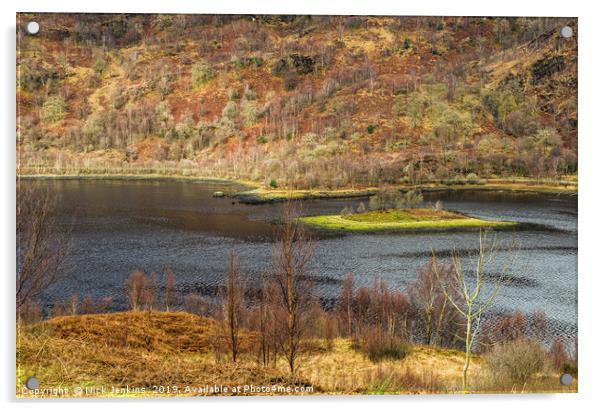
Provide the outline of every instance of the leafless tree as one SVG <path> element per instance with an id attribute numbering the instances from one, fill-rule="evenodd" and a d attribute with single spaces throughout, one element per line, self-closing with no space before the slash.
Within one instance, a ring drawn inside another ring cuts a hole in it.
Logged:
<path id="1" fill-rule="evenodd" d="M 517 311 L 492 316 L 482 323 L 479 332 L 478 345 L 476 349 L 484 352 L 489 351 L 497 345 L 515 341 L 527 338 L 528 319 L 522 312 Z"/>
<path id="2" fill-rule="evenodd" d="M 459 253 L 454 251 L 452 257 L 452 282 L 439 281 L 439 285 L 449 302 L 463 318 L 465 323 L 465 359 L 463 369 L 462 385 L 464 393 L 468 393 L 468 372 L 472 356 L 473 342 L 478 331 L 482 315 L 492 305 L 507 277 L 508 270 L 512 265 L 511 261 L 506 261 L 500 272 L 489 282 L 486 276 L 486 271 L 496 259 L 498 248 L 498 244 L 495 237 L 489 242 L 487 231 L 481 231 L 479 237 L 479 249 L 474 266 L 475 277 L 473 281 L 468 279 Z M 434 265 L 435 273 L 438 279 L 443 279 L 443 274 L 437 265 Z M 484 288 L 489 285 L 488 296 L 483 295 Z"/>
<path id="3" fill-rule="evenodd" d="M 348 337 L 352 337 L 354 330 L 354 314 L 353 310 L 354 296 L 354 277 L 352 273 L 348 273 L 343 281 L 338 305 L 338 310 L 343 322 Z"/>
<path id="4" fill-rule="evenodd" d="M 86 295 L 82 301 L 80 310 L 81 314 L 92 314 L 96 312 L 95 305 L 93 298 L 89 295 Z"/>
<path id="5" fill-rule="evenodd" d="M 276 314 L 275 316 L 276 305 L 273 298 L 276 294 L 276 289 L 274 281 L 271 281 L 267 274 L 263 273 L 261 276 L 261 285 L 249 314 L 249 325 L 252 330 L 258 332 L 257 347 L 258 360 L 265 366 L 269 365 L 271 360 L 275 361 L 277 350 L 277 339 L 275 326 Z"/>
<path id="6" fill-rule="evenodd" d="M 164 299 L 165 305 L 165 310 L 169 312 L 174 302 L 176 290 L 176 278 L 174 272 L 168 267 L 166 268 L 165 287 Z"/>
<path id="7" fill-rule="evenodd" d="M 16 280 L 16 305 L 18 317 L 22 306 L 28 301 L 36 301 L 44 291 L 57 282 L 65 272 L 65 265 L 70 243 L 69 235 L 60 230 L 55 214 L 56 198 L 48 191 L 18 183 L 16 209 L 17 269 Z"/>
<path id="8" fill-rule="evenodd" d="M 184 298 L 184 309 L 188 312 L 197 315 L 205 317 L 213 317 L 217 315 L 218 309 L 220 307 L 217 307 L 213 300 L 194 293 L 189 293 Z"/>
<path id="9" fill-rule="evenodd" d="M 125 289 L 128 300 L 130 306 L 133 311 L 137 311 L 143 306 L 145 298 L 146 278 L 145 274 L 142 270 L 137 270 L 132 272 L 126 282 Z"/>
<path id="10" fill-rule="evenodd" d="M 408 294 L 414 309 L 417 310 L 418 321 L 424 334 L 424 343 L 429 345 L 434 344 L 441 345 L 452 337 L 453 340 L 454 329 L 454 325 L 457 321 L 458 314 L 450 303 L 439 285 L 440 280 L 449 284 L 454 269 L 449 265 L 445 265 L 432 258 L 426 266 L 420 269 L 417 279 L 408 289 Z M 447 329 L 452 332 L 446 333 Z M 435 273 L 439 272 L 439 277 Z"/>
<path id="11" fill-rule="evenodd" d="M 301 349 L 301 339 L 305 332 L 308 318 L 307 314 L 311 308 L 313 296 L 313 286 L 310 269 L 310 261 L 313 254 L 314 245 L 299 222 L 300 211 L 299 204 L 292 202 L 288 202 L 283 205 L 282 223 L 278 230 L 277 236 L 278 242 L 274 245 L 272 274 L 276 287 L 275 303 L 276 307 L 277 323 L 282 337 L 279 341 L 290 370 L 291 376 L 295 374 L 298 366 L 297 362 Z"/>
<path id="12" fill-rule="evenodd" d="M 228 276 L 226 281 L 225 294 L 223 308 L 223 321 L 228 344 L 232 357 L 232 361 L 236 363 L 240 350 L 240 332 L 242 325 L 244 310 L 244 306 L 245 288 L 242 277 L 238 258 L 235 252 L 231 250 L 229 258 L 229 265 Z"/>
<path id="13" fill-rule="evenodd" d="M 148 277 L 145 282 L 143 294 L 143 301 L 145 306 L 148 311 L 152 311 L 155 305 L 156 300 L 157 288 L 157 282 L 156 280 L 157 276 L 155 272 L 152 272 Z"/>
<path id="14" fill-rule="evenodd" d="M 76 315 L 78 310 L 78 296 L 77 294 L 73 294 L 71 297 L 69 307 L 69 314 L 72 315 Z"/>

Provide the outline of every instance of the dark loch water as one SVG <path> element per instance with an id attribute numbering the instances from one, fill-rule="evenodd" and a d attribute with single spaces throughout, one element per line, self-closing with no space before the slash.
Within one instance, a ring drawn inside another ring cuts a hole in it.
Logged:
<path id="1" fill-rule="evenodd" d="M 242 205 L 230 198 L 212 198 L 214 191 L 235 192 L 243 187 L 219 182 L 89 180 L 45 180 L 24 182 L 48 187 L 60 196 L 59 204 L 61 223 L 71 229 L 73 241 L 69 276 L 49 292 L 47 301 L 67 299 L 75 292 L 80 296 L 114 297 L 113 309 L 125 309 L 124 282 L 130 272 L 136 269 L 159 273 L 159 283 L 167 265 L 177 274 L 178 288 L 181 296 L 191 292 L 208 293 L 221 284 L 226 273 L 228 253 L 233 248 L 238 254 L 243 268 L 251 280 L 270 266 L 272 245 L 270 241 L 274 226 L 270 223 L 279 217 L 279 204 Z M 491 268 L 492 273 L 502 268 L 502 261 L 512 257 L 511 281 L 503 287 L 494 307 L 495 311 L 520 310 L 526 313 L 542 310 L 547 315 L 556 334 L 570 339 L 576 335 L 577 313 L 577 196 L 472 192 L 425 193 L 425 200 L 431 202 L 442 200 L 445 208 L 482 218 L 530 222 L 544 225 L 549 229 L 498 233 L 497 237 L 502 246 L 517 241 L 517 249 L 509 254 L 500 251 L 498 263 Z M 338 295 L 341 278 L 352 271 L 359 285 L 369 285 L 380 276 L 396 289 L 403 289 L 415 279 L 418 268 L 427 263 L 432 249 L 440 256 L 449 255 L 454 248 L 468 253 L 478 248 L 478 233 L 457 233 L 445 233 L 318 236 L 314 268 L 320 294 L 326 299 Z M 366 199 L 309 201 L 304 203 L 304 214 L 338 213 L 346 205 L 357 205 Z"/>

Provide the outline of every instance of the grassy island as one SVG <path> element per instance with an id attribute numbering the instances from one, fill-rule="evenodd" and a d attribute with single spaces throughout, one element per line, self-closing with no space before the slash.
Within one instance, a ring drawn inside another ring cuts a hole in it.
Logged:
<path id="1" fill-rule="evenodd" d="M 407 208 L 403 209 L 396 209 L 378 210 L 346 215 L 330 215 L 301 217 L 302 222 L 314 227 L 331 230 L 340 230 L 366 232 L 377 231 L 416 231 L 468 229 L 483 228 L 507 228 L 519 226 L 517 222 L 495 221 L 483 220 L 448 211 L 429 208 Z"/>

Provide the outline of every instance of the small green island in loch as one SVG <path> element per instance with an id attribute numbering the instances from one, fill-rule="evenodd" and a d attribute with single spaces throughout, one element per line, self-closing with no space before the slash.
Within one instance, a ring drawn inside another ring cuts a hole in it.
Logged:
<path id="1" fill-rule="evenodd" d="M 446 210 L 431 208 L 404 208 L 397 209 L 376 210 L 352 214 L 312 216 L 301 217 L 302 222 L 312 227 L 330 230 L 339 230 L 363 232 L 384 231 L 410 231 L 455 230 L 486 228 L 499 229 L 518 227 L 520 223 L 514 222 L 482 220 Z"/>

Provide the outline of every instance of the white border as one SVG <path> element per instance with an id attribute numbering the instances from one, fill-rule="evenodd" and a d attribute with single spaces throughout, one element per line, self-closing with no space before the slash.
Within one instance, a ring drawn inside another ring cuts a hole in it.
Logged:
<path id="1" fill-rule="evenodd" d="M 325 406 L 358 410 L 376 406 L 403 409 L 474 409 L 486 406 L 488 410 L 505 409 L 509 407 L 543 406 L 547 409 L 568 410 L 578 402 L 583 406 L 602 403 L 598 381 L 602 380 L 600 358 L 600 300 L 602 268 L 597 258 L 600 254 L 600 183 L 602 179 L 600 159 L 601 152 L 600 119 L 600 64 L 600 14 L 593 2 L 508 0 L 493 2 L 458 0 L 451 1 L 335 0 L 298 0 L 293 2 L 262 0 L 226 0 L 215 2 L 172 0 L 160 2 L 124 0 L 69 1 L 65 0 L 21 0 L 12 4 L 1 2 L 2 35 L 1 76 L 2 91 L 2 172 L 2 238 L 1 242 L 5 299 L 2 303 L 2 365 L 0 384 L 3 401 L 14 407 L 14 299 L 10 279 L 15 269 L 14 207 L 15 171 L 14 133 L 15 127 L 15 11 L 77 12 L 136 12 L 140 13 L 325 14 L 416 15 L 549 16 L 579 16 L 579 170 L 579 317 L 580 393 L 572 395 L 501 396 L 481 395 L 470 396 L 370 397 L 302 398 L 232 398 L 185 400 L 171 400 L 169 406 L 196 408 L 211 407 L 237 408 L 293 410 Z M 81 408 L 132 407 L 132 401 L 105 401 L 94 400 L 84 402 L 65 402 L 25 403 L 50 409 Z M 142 405 L 151 409 L 164 409 L 166 402 L 148 400 Z"/>

